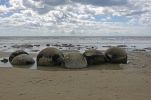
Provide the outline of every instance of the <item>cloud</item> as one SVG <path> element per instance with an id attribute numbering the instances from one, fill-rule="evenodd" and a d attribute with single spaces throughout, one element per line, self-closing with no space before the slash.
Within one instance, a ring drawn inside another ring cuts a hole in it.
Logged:
<path id="1" fill-rule="evenodd" d="M 127 0 L 73 0 L 71 1 L 76 2 L 84 4 L 90 4 L 96 6 L 114 6 L 123 5 L 127 4 Z"/>
<path id="2" fill-rule="evenodd" d="M 4 29 L 10 27 L 11 27 L 11 29 L 18 27 L 24 28 L 28 30 L 34 30 L 41 29 L 37 31 L 39 31 L 53 34 L 54 33 L 62 34 L 62 33 L 70 35 L 70 34 L 75 35 L 76 34 L 93 35 L 92 32 L 96 35 L 109 34 L 114 33 L 118 35 L 118 33 L 121 33 L 121 35 L 131 33 L 135 34 L 134 33 L 135 30 L 138 30 L 137 34 L 138 33 L 142 32 L 143 35 L 145 32 L 149 34 L 150 28 L 147 26 L 151 26 L 151 1 L 149 0 L 9 0 L 5 6 L 4 2 L 0 7 L 0 26 Z"/>

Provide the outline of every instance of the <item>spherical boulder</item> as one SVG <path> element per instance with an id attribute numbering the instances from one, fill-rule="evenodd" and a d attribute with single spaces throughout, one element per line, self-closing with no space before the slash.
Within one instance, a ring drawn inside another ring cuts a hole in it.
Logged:
<path id="1" fill-rule="evenodd" d="M 37 58 L 37 65 L 40 66 L 58 66 L 63 64 L 63 60 L 64 56 L 63 58 L 63 53 L 59 50 L 55 48 L 50 47 L 50 48 L 43 49 L 38 55 Z"/>
<path id="2" fill-rule="evenodd" d="M 90 49 L 91 50 L 86 50 L 83 54 L 87 61 L 88 65 L 95 65 L 105 63 L 105 56 L 104 55 L 100 50 Z"/>
<path id="3" fill-rule="evenodd" d="M 15 57 L 21 54 L 25 54 L 30 55 L 28 53 L 22 50 L 18 50 L 12 53 L 11 54 L 9 57 L 9 58 L 10 64 L 11 62 L 14 58 Z"/>
<path id="4" fill-rule="evenodd" d="M 82 68 L 86 68 L 87 67 L 87 63 L 86 58 L 80 53 L 77 52 L 73 53 L 67 53 L 64 57 L 64 62 L 65 68 L 77 69 Z"/>
<path id="5" fill-rule="evenodd" d="M 127 54 L 125 50 L 118 47 L 112 47 L 110 48 L 105 52 L 106 60 L 111 63 L 115 63 L 122 64 L 120 63 L 126 64 L 127 62 Z"/>
<path id="6" fill-rule="evenodd" d="M 35 63 L 34 59 L 29 55 L 25 54 L 21 54 L 13 58 L 13 60 L 11 62 L 12 65 L 30 65 Z"/>

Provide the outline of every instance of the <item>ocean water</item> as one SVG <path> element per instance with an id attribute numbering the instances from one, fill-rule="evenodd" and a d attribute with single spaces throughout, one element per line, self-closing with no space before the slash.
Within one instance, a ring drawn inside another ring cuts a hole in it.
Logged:
<path id="1" fill-rule="evenodd" d="M 32 52 L 32 50 L 40 50 L 44 48 L 46 48 L 46 44 L 50 44 L 51 47 L 55 47 L 55 46 L 53 45 L 71 44 L 75 46 L 73 47 L 56 47 L 57 48 L 64 50 L 77 50 L 84 51 L 89 48 L 94 48 L 98 49 L 105 50 L 110 46 L 126 45 L 128 47 L 124 47 L 127 48 L 129 50 L 137 49 L 141 49 L 149 47 L 151 47 L 151 36 L 146 37 L 130 36 L 92 36 L 94 37 L 86 36 L 87 37 L 81 36 L 82 37 L 78 36 L 42 36 L 43 37 L 38 36 L 36 37 L 0 37 L 0 51 L 9 52 L 11 52 L 17 50 L 18 48 L 14 48 L 11 46 L 16 45 L 30 44 L 33 45 L 40 45 L 39 47 L 27 48 L 19 48 L 20 49 L 24 49 L 25 51 Z"/>
<path id="2" fill-rule="evenodd" d="M 83 37 L 77 36 L 79 37 L 65 36 L 52 36 L 54 37 L 48 36 L 50 37 L 0 37 L 0 51 L 5 52 L 8 54 L 11 52 L 21 49 L 27 51 L 25 52 L 33 53 L 37 53 L 41 50 L 47 47 L 46 44 L 50 44 L 50 47 L 54 47 L 59 49 L 62 50 L 77 50 L 81 52 L 83 52 L 88 49 L 91 48 L 99 49 L 101 50 L 105 50 L 111 46 L 125 45 L 125 50 L 130 51 L 135 49 L 139 49 L 150 48 L 151 46 L 151 37 L 134 37 L 127 36 L 123 37 L 117 36 L 105 36 L 87 37 Z M 31 48 L 26 48 L 20 47 L 22 48 L 15 48 L 11 46 L 18 45 L 25 45 L 23 44 L 34 45 L 41 45 L 39 46 L 34 46 Z M 1 62 L 0 63 L 0 67 L 14 67 L 9 62 L 5 64 Z M 36 62 L 34 65 L 30 66 L 25 66 L 26 69 L 26 67 L 32 69 L 37 69 L 37 67 Z M 72 44 L 72 47 L 64 47 L 63 44 Z M 0 59 L 1 61 L 4 57 L 0 55 Z M 33 50 L 35 50 L 38 52 L 33 52 Z M 51 70 L 56 70 L 55 68 Z M 9 54 L 7 57 L 4 58 L 8 58 Z M 60 46 L 56 46 L 56 44 L 58 45 Z M 35 56 L 34 59 L 36 59 Z M 120 70 L 120 67 L 119 68 Z"/>
<path id="3" fill-rule="evenodd" d="M 149 47 L 151 47 L 151 37 L 144 37 L 126 36 L 95 36 L 91 37 L 87 36 L 88 37 L 72 36 L 50 36 L 40 37 L 36 36 L 38 37 L 0 37 L 0 50 L 6 52 L 12 52 L 19 48 L 14 48 L 11 46 L 16 45 L 22 45 L 27 44 L 36 45 L 40 45 L 39 47 L 27 48 L 21 48 L 19 49 L 23 49 L 29 52 L 32 52 L 32 50 L 40 50 L 44 48 L 46 48 L 46 44 L 50 44 L 50 46 L 54 47 L 56 46 L 52 46 L 57 44 L 59 44 L 57 45 L 66 44 L 71 44 L 75 46 L 73 47 L 67 47 L 63 48 L 57 47 L 55 48 L 59 48 L 65 50 L 79 50 L 84 51 L 84 50 L 92 47 L 93 48 L 104 50 L 108 48 L 108 46 L 115 46 L 122 45 L 126 45 L 129 50 L 134 49 L 141 49 Z"/>

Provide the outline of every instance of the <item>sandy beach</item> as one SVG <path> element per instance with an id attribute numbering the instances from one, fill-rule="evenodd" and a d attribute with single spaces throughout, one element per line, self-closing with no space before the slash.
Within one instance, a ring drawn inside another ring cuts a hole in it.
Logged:
<path id="1" fill-rule="evenodd" d="M 28 100 L 58 100 L 62 99 L 63 100 L 146 100 L 151 98 L 151 70 L 151 52 L 128 52 L 128 64 L 121 65 L 111 64 L 104 65 L 94 66 L 84 69 L 72 70 L 60 68 L 50 68 L 35 70 L 20 68 L 13 68 L 15 67 L 7 68 L 0 68 L 0 100 Z"/>
<path id="2" fill-rule="evenodd" d="M 0 0 L 0 100 L 151 100 L 151 0 Z"/>

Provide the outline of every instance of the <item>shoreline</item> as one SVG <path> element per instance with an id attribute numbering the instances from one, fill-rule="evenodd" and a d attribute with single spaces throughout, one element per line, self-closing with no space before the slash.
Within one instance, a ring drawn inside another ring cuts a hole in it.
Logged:
<path id="1" fill-rule="evenodd" d="M 104 70 L 149 70 L 147 69 L 151 67 L 149 67 L 151 64 L 150 60 L 151 58 L 151 52 L 141 51 L 132 51 L 130 52 L 131 51 L 127 52 L 128 56 L 128 63 L 126 64 L 104 64 L 98 65 L 88 66 L 88 68 L 84 68 L 84 69 L 88 69 L 93 70 L 93 69 Z M 40 68 L 38 69 L 49 70 L 64 70 L 64 68 L 56 66 L 57 67 L 53 66 L 55 67 L 47 67 L 39 66 L 38 68 L 36 63 L 33 65 L 25 66 L 21 66 L 21 67 L 29 69 L 36 69 Z M 14 67 L 19 68 L 20 66 L 14 66 L 9 63 L 10 62 L 6 63 L 0 62 L 0 68 L 3 67 L 11 67 L 9 68 Z M 8 58 L 11 53 L 12 52 L 1 52 L 0 50 L 1 59 L 5 58 L 8 59 Z M 29 53 L 34 59 L 36 62 L 37 53 Z M 78 69 L 81 70 L 83 69 Z"/>
<path id="2" fill-rule="evenodd" d="M 128 52 L 128 64 L 105 64 L 97 66 L 91 66 L 87 68 L 81 69 L 67 69 L 55 67 L 47 67 L 35 69 L 23 68 L 13 67 L 7 68 L 9 67 L 0 67 L 0 100 L 7 100 L 11 99 L 16 100 L 51 100 L 49 99 L 58 100 L 62 99 L 65 100 L 146 100 L 151 97 L 150 93 L 151 91 L 151 61 L 150 63 L 151 56 L 151 52 L 137 51 L 133 52 Z M 9 53 L 0 52 L 4 54 L 2 55 L 7 57 Z M 36 54 L 32 56 L 36 58 Z"/>

